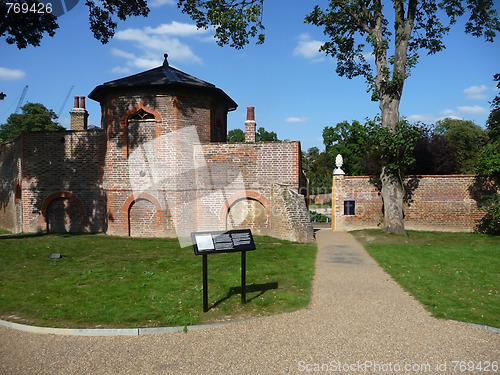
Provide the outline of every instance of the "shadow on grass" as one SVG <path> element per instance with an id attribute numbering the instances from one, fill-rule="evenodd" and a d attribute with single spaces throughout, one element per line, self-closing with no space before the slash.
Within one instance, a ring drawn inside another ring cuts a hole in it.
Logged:
<path id="1" fill-rule="evenodd" d="M 9 234 L 4 234 L 0 235 L 0 239 L 22 239 L 42 237 L 50 236 L 52 237 L 56 236 L 61 237 L 75 237 L 85 235 L 99 235 L 99 233 L 92 233 L 76 232 L 58 233 L 54 233 L 39 232 L 35 233 L 31 233 Z"/>
<path id="2" fill-rule="evenodd" d="M 246 286 L 246 293 L 260 292 L 252 297 L 246 299 L 247 303 L 259 297 L 269 290 L 278 289 L 278 282 L 268 282 L 270 283 L 256 284 L 251 284 Z M 241 285 L 237 287 L 231 287 L 228 292 L 226 296 L 220 299 L 213 304 L 209 309 L 215 308 L 215 307 L 234 296 L 242 293 Z"/>

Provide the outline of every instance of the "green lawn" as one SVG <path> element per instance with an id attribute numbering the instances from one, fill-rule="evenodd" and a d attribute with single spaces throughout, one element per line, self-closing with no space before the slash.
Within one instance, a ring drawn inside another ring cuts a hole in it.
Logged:
<path id="1" fill-rule="evenodd" d="M 468 233 L 448 233 L 408 231 L 408 235 L 390 235 L 378 230 L 364 230 L 351 232 L 364 246 L 373 258 L 401 285 L 422 303 L 437 317 L 487 325 L 500 328 L 500 237 Z"/>
<path id="2" fill-rule="evenodd" d="M 202 313 L 202 257 L 194 255 L 192 247 L 180 248 L 177 239 L 151 239 L 125 238 L 102 235 L 31 235 L 0 235 L 0 319 L 42 326 L 77 328 L 114 327 L 145 327 L 190 325 L 230 319 L 238 319 L 300 309 L 309 304 L 316 251 L 316 244 L 300 244 L 267 237 L 255 237 L 257 250 L 247 252 L 247 305 L 242 305 L 240 301 L 241 253 L 208 255 L 209 312 Z M 57 260 L 50 260 L 51 253 L 61 253 L 63 257 Z"/>

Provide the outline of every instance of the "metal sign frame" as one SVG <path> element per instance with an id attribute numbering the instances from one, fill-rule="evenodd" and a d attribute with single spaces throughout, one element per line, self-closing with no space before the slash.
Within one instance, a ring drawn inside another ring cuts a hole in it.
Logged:
<path id="1" fill-rule="evenodd" d="M 210 254 L 236 252 L 241 252 L 241 291 L 242 289 L 241 299 L 242 305 L 246 304 L 246 251 L 250 251 L 256 249 L 252 234 L 250 229 L 243 229 L 239 230 L 220 231 L 200 232 L 192 232 L 191 237 L 195 255 L 202 255 L 203 281 L 203 312 L 208 312 L 208 262 L 207 255 Z"/>

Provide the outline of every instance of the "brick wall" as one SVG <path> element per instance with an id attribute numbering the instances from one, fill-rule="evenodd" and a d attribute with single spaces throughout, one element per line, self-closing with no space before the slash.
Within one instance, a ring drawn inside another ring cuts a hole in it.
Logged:
<path id="1" fill-rule="evenodd" d="M 256 233 L 274 235 L 281 238 L 310 240 L 310 225 L 303 195 L 307 195 L 307 182 L 302 172 L 300 142 L 227 143 L 227 109 L 223 100 L 206 93 L 176 88 L 167 92 L 139 91 L 109 94 L 102 104 L 102 130 L 30 133 L 2 147 L 0 174 L 2 181 L 3 211 L 0 215 L 0 225 L 12 230 L 18 221 L 19 231 L 33 232 L 46 230 L 54 232 L 88 231 L 127 236 L 189 236 L 189 229 L 214 230 L 249 227 Z M 279 183 L 283 191 L 273 197 L 273 183 Z M 275 221 L 281 214 L 286 221 Z M 294 233 L 295 223 L 299 231 Z"/>
<path id="2" fill-rule="evenodd" d="M 97 232 L 105 230 L 105 196 L 102 189 L 102 169 L 104 157 L 104 139 L 101 131 L 72 131 L 68 132 L 46 132 L 26 133 L 15 142 L 22 150 L 22 169 L 21 202 L 23 208 L 22 217 L 22 231 L 33 232 L 46 230 L 51 218 L 56 221 L 50 225 L 60 231 L 65 227 L 72 230 Z M 66 207 L 67 219 L 55 219 L 55 213 L 64 211 L 63 207 Z M 75 212 L 75 204 L 78 208 L 78 216 Z M 70 218 L 79 217 L 78 222 Z M 65 225 L 59 220 L 67 220 Z M 5 167 L 0 169 L 4 173 Z"/>
<path id="3" fill-rule="evenodd" d="M 483 213 L 479 209 L 471 191 L 477 176 L 469 175 L 444 175 L 442 176 L 420 176 L 411 178 L 410 184 L 412 188 L 404 207 L 405 223 L 406 229 L 439 231 L 474 231 Z M 335 219 L 334 226 L 335 230 L 349 230 L 380 227 L 383 219 L 382 202 L 378 187 L 380 183 L 378 179 L 364 176 L 334 176 L 334 201 L 333 210 Z M 344 201 L 355 201 L 355 215 L 344 215 Z"/>
<path id="4" fill-rule="evenodd" d="M 23 135 L 14 141 L 5 143 L 0 146 L 0 227 L 5 228 L 15 233 L 22 232 L 21 224 L 22 194 L 22 153 Z"/>
<path id="5" fill-rule="evenodd" d="M 271 205 L 270 230 L 276 237 L 287 240 L 301 242 L 314 242 L 314 232 L 309 217 L 309 213 L 304 196 L 289 189 L 287 186 L 279 184 L 272 184 L 271 195 Z"/>

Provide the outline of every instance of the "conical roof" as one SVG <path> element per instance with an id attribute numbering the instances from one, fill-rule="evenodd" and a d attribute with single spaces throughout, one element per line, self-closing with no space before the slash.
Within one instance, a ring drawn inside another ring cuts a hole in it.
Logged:
<path id="1" fill-rule="evenodd" d="M 119 91 L 126 89 L 141 88 L 150 88 L 181 87 L 183 86 L 203 90 L 207 90 L 220 97 L 227 102 L 227 106 L 229 111 L 237 109 L 237 105 L 225 92 L 214 85 L 172 67 L 168 63 L 168 55 L 165 53 L 163 65 L 153 69 L 116 80 L 107 82 L 96 87 L 88 96 L 90 98 L 99 102 L 103 100 L 108 93 Z"/>

